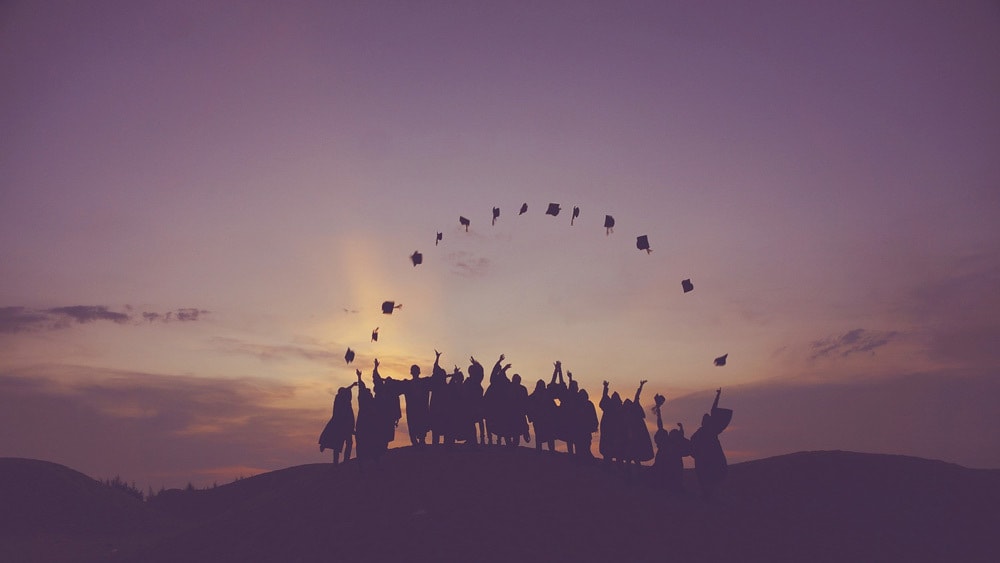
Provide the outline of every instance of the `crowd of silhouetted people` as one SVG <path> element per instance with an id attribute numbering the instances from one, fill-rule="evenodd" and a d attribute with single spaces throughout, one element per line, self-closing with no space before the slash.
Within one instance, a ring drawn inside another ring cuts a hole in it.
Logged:
<path id="1" fill-rule="evenodd" d="M 622 400 L 618 392 L 609 393 L 609 383 L 605 380 L 599 404 L 601 419 L 586 390 L 581 388 L 568 370 L 564 377 L 561 362 L 556 361 L 550 381 L 539 379 L 530 394 L 518 374 L 508 375 L 511 364 L 504 364 L 505 356 L 500 355 L 486 382 L 484 366 L 471 356 L 466 375 L 457 365 L 450 374 L 440 366 L 441 353 L 437 352 L 431 375 L 423 378 L 418 365 L 410 367 L 410 379 L 401 380 L 381 376 L 376 358 L 372 374 L 372 389 L 363 381 L 361 370 L 356 370 L 357 382 L 336 391 L 332 416 L 319 438 L 320 450 L 333 449 L 333 464 L 350 459 L 355 441 L 358 465 L 379 459 L 394 439 L 396 428 L 404 413 L 400 398 L 405 396 L 405 412 L 410 441 L 415 446 L 438 444 L 496 445 L 514 447 L 534 441 L 535 450 L 554 452 L 557 440 L 564 443 L 568 454 L 583 461 L 595 460 L 592 450 L 592 435 L 599 431 L 598 452 L 606 462 L 627 467 L 652 460 L 651 474 L 655 486 L 675 492 L 681 492 L 685 457 L 692 456 L 702 493 L 709 498 L 727 473 L 727 461 L 718 436 L 730 423 L 733 411 L 718 407 L 721 390 L 717 390 L 711 411 L 703 416 L 701 427 L 688 438 L 681 423 L 669 431 L 664 428 L 661 411 L 666 398 L 656 394 L 652 410 L 656 415 L 657 429 L 651 441 L 640 399 L 645 381 L 641 381 L 633 396 Z M 357 413 L 352 405 L 352 388 L 358 386 Z"/>

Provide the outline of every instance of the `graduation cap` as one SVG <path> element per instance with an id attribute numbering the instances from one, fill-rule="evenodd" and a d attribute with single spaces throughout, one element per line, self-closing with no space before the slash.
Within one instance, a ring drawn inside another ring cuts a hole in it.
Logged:
<path id="1" fill-rule="evenodd" d="M 467 233 L 470 225 L 470 220 L 464 217 L 465 216 L 460 216 L 459 220 L 461 225 L 465 227 Z"/>
<path id="2" fill-rule="evenodd" d="M 571 226 L 573 226 L 575 219 L 575 218 L 579 217 L 580 211 L 579 207 L 578 206 L 574 206 L 571 219 Z"/>
<path id="3" fill-rule="evenodd" d="M 379 327 L 376 327 L 372 332 L 371 337 L 371 341 L 373 342 L 377 342 L 378 340 L 378 333 Z"/>
<path id="4" fill-rule="evenodd" d="M 492 225 L 494 225 L 498 217 L 499 219 L 500 213 L 500 208 L 496 207 L 492 207 Z"/>
<path id="5" fill-rule="evenodd" d="M 647 253 L 651 253 L 651 251 L 647 235 L 644 235 L 637 237 L 636 245 L 637 249 L 641 250 L 645 250 Z"/>
<path id="6" fill-rule="evenodd" d="M 353 361 L 355 357 L 355 353 L 352 349 L 348 347 L 348 348 L 345 355 L 345 359 L 346 363 L 350 364 Z"/>
<path id="7" fill-rule="evenodd" d="M 714 363 L 715 366 L 725 366 L 726 364 L 728 353 L 722 356 L 715 358 Z"/>
<path id="8" fill-rule="evenodd" d="M 443 233 L 441 232 L 436 232 L 435 246 L 438 246 L 438 244 L 443 238 Z"/>
<path id="9" fill-rule="evenodd" d="M 556 203 L 549 203 L 546 213 L 548 215 L 557 216 L 561 210 L 560 205 Z"/>
<path id="10" fill-rule="evenodd" d="M 522 215 L 527 212 L 528 207 L 527 203 L 523 203 L 520 209 L 519 214 L 520 215 Z"/>
<path id="11" fill-rule="evenodd" d="M 610 214 L 605 216 L 604 226 L 606 229 L 606 236 L 613 232 L 613 229 L 615 225 L 615 219 Z"/>
<path id="12" fill-rule="evenodd" d="M 414 267 L 421 264 L 422 262 L 422 255 L 419 251 L 415 251 L 410 257 Z"/>
<path id="13" fill-rule="evenodd" d="M 381 306 L 382 314 L 392 314 L 393 310 L 397 309 L 402 307 L 402 303 L 397 305 L 394 301 L 384 301 Z"/>
<path id="14" fill-rule="evenodd" d="M 683 289 L 683 292 L 686 293 L 692 291 L 694 288 L 693 284 L 690 279 L 684 279 L 686 280 L 682 280 L 681 284 Z"/>

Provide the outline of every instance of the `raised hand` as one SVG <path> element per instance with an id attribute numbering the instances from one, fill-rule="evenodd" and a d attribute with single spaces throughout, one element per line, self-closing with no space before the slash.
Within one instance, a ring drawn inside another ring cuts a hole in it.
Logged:
<path id="1" fill-rule="evenodd" d="M 649 381 L 645 380 L 641 380 L 640 383 L 640 388 L 641 388 Z"/>
<path id="2" fill-rule="evenodd" d="M 374 367 L 376 368 L 380 365 L 378 360 L 376 357 L 374 360 Z"/>

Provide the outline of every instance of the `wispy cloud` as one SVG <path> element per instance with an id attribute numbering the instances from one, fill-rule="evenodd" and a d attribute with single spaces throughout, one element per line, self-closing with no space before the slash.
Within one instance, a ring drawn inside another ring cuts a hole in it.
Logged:
<path id="1" fill-rule="evenodd" d="M 0 333 L 17 333 L 64 329 L 76 324 L 84 324 L 101 321 L 112 322 L 118 324 L 131 324 L 180 321 L 196 321 L 210 311 L 194 308 L 182 308 L 163 313 L 145 311 L 135 315 L 130 306 L 125 306 L 123 311 L 115 311 L 106 306 L 96 305 L 75 305 L 42 309 L 34 309 L 18 306 L 0 307 Z"/>
<path id="2" fill-rule="evenodd" d="M 858 353 L 871 352 L 892 342 L 900 333 L 896 331 L 874 331 L 861 328 L 857 328 L 838 336 L 832 336 L 811 342 L 810 361 L 832 356 L 846 357 Z"/>
<path id="3" fill-rule="evenodd" d="M 344 351 L 340 349 L 334 350 L 328 347 L 318 345 L 314 346 L 308 346 L 289 344 L 276 345 L 257 343 L 230 337 L 215 337 L 210 340 L 216 348 L 225 353 L 249 355 L 264 361 L 276 361 L 292 359 L 303 359 L 326 363 L 344 363 Z"/>
<path id="4" fill-rule="evenodd" d="M 446 258 L 451 267 L 452 272 L 464 277 L 482 277 L 488 274 L 491 266 L 491 261 L 485 257 L 478 257 L 468 252 L 461 251 L 449 253 Z"/>

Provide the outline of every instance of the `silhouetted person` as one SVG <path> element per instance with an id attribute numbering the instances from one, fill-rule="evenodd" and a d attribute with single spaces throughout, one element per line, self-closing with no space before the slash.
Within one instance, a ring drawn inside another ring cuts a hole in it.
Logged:
<path id="1" fill-rule="evenodd" d="M 436 357 L 429 384 L 431 392 L 429 404 L 429 422 L 432 440 L 432 444 L 439 444 L 443 439 L 447 429 L 447 405 L 446 390 L 448 375 L 439 362 L 441 353 L 435 350 Z"/>
<path id="2" fill-rule="evenodd" d="M 556 406 L 544 381 L 539 378 L 533 391 L 529 396 L 527 414 L 532 424 L 535 436 L 535 447 L 537 451 L 541 452 L 543 443 L 548 445 L 549 451 L 553 452 L 555 448 L 555 442 L 552 429 Z"/>
<path id="3" fill-rule="evenodd" d="M 636 392 L 633 400 L 626 400 L 623 404 L 622 410 L 626 437 L 626 446 L 625 459 L 636 464 L 653 459 L 654 454 L 649 433 L 644 421 L 645 413 L 640 402 L 641 391 L 647 380 L 642 380 Z"/>
<path id="4" fill-rule="evenodd" d="M 349 460 L 352 452 L 353 436 L 355 429 L 355 416 L 352 404 L 352 397 L 351 388 L 358 384 L 353 382 L 350 386 L 339 388 L 334 399 L 332 415 L 322 432 L 318 442 L 322 453 L 327 447 L 333 449 L 333 465 L 339 464 L 340 453 L 343 453 L 345 462 Z"/>
<path id="5" fill-rule="evenodd" d="M 654 486 L 676 493 L 683 492 L 683 457 L 691 454 L 690 442 L 685 438 L 682 423 L 677 424 L 678 428 L 667 432 L 663 426 L 661 409 L 665 399 L 662 395 L 656 395 L 654 410 L 657 417 L 657 430 L 654 437 L 657 449 L 652 469 Z"/>
<path id="6" fill-rule="evenodd" d="M 483 380 L 484 382 L 484 367 L 470 355 L 470 365 L 468 369 L 468 376 L 465 381 L 465 399 L 468 404 L 468 411 L 473 424 L 473 428 L 474 436 L 478 434 L 478 444 L 486 444 L 486 434 L 485 413 Z"/>
<path id="7" fill-rule="evenodd" d="M 511 429 L 512 435 L 513 445 L 518 446 L 522 437 L 527 444 L 531 442 L 527 417 L 528 399 L 528 394 L 527 390 L 521 383 L 521 376 L 518 374 L 514 374 L 511 379 L 511 383 L 509 387 L 510 401 L 510 410 L 512 425 Z"/>
<path id="8" fill-rule="evenodd" d="M 553 438 L 565 442 L 567 446 L 567 452 L 573 454 L 572 443 L 567 437 L 568 417 L 568 410 L 566 406 L 568 391 L 563 375 L 561 361 L 556 361 L 554 364 L 554 370 L 548 387 L 551 397 L 556 401 L 556 407 L 554 414 L 552 428 L 552 434 Z"/>
<path id="9" fill-rule="evenodd" d="M 559 389 L 560 394 L 557 415 L 557 438 L 565 443 L 567 452 L 571 455 L 576 454 L 575 444 L 579 434 L 578 423 L 578 383 L 573 380 L 572 372 L 566 372 L 569 381 L 567 386 L 563 381 L 562 377 L 561 362 L 557 367 L 560 384 Z"/>
<path id="10" fill-rule="evenodd" d="M 625 460 L 625 447 L 626 437 L 622 412 L 623 404 L 617 391 L 608 396 L 609 383 L 604 380 L 602 396 L 599 405 L 602 411 L 602 416 L 600 422 L 600 430 L 599 451 L 606 462 Z"/>
<path id="11" fill-rule="evenodd" d="M 592 460 L 594 456 L 591 451 L 592 443 L 592 434 L 598 430 L 599 422 L 594 405 L 590 400 L 586 390 L 580 388 L 573 402 L 573 410 L 572 437 L 574 444 L 574 450 L 577 456 L 584 460 Z"/>
<path id="12" fill-rule="evenodd" d="M 474 430 L 465 395 L 464 386 L 464 375 L 456 365 L 454 371 L 450 376 L 450 380 L 444 390 L 445 397 L 446 421 L 445 443 L 451 445 L 457 442 L 471 443 L 474 439 Z"/>
<path id="13" fill-rule="evenodd" d="M 430 429 L 430 402 L 431 382 L 430 378 L 420 378 L 420 367 L 414 364 L 410 369 L 411 379 L 403 384 L 403 393 L 405 398 L 407 426 L 412 445 L 424 445 L 426 441 L 426 436 Z"/>
<path id="14" fill-rule="evenodd" d="M 402 382 L 389 377 L 384 378 L 378 373 L 379 362 L 375 358 L 374 363 L 373 376 L 375 404 L 378 408 L 380 420 L 380 426 L 383 430 L 386 446 L 394 440 L 395 430 L 402 415 L 400 396 L 403 390 L 401 386 Z"/>
<path id="15" fill-rule="evenodd" d="M 493 445 L 495 436 L 498 446 L 501 442 L 508 443 L 512 433 L 512 417 L 510 411 L 510 392 L 509 387 L 511 383 L 506 373 L 512 364 L 501 365 L 506 356 L 502 353 L 492 369 L 488 386 L 484 394 L 484 409 L 488 444 Z"/>
<path id="16" fill-rule="evenodd" d="M 719 408 L 718 404 L 721 393 L 721 388 L 717 390 L 711 413 L 703 416 L 701 427 L 690 438 L 691 454 L 695 461 L 695 469 L 704 498 L 712 498 L 715 490 L 724 479 L 728 470 L 727 461 L 718 436 L 727 427 L 731 420 L 733 411 L 729 409 Z"/>
<path id="17" fill-rule="evenodd" d="M 359 389 L 357 419 L 356 423 L 357 457 L 360 469 L 363 462 L 369 460 L 377 461 L 386 450 L 388 442 L 385 438 L 386 433 L 385 424 L 387 417 L 381 413 L 374 396 L 362 380 L 361 371 L 356 370 Z M 388 420 L 391 428 L 391 419 Z"/>

